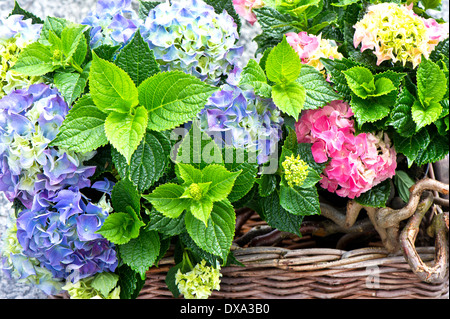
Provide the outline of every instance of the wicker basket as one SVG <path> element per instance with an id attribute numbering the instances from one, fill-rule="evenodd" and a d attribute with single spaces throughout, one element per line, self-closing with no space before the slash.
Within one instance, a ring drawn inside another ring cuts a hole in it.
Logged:
<path id="1" fill-rule="evenodd" d="M 237 249 L 234 253 L 237 260 L 243 263 L 246 267 L 234 266 L 226 267 L 221 270 L 223 275 L 220 292 L 214 291 L 211 298 L 266 299 L 288 298 L 309 299 L 329 299 L 333 298 L 346 299 L 396 298 L 409 299 L 445 299 L 449 297 L 449 289 L 448 276 L 444 283 L 438 284 L 423 283 L 412 271 L 402 255 L 389 255 L 384 248 L 372 247 L 346 251 L 335 249 L 318 248 L 296 249 L 292 250 L 279 247 L 252 247 L 248 248 Z M 159 268 L 152 268 L 147 274 L 146 283 L 138 298 L 171 298 L 172 296 L 165 283 L 165 275 L 173 264 L 173 258 L 169 256 L 161 260 Z M 417 248 L 423 261 L 432 261 L 434 257 L 434 247 Z"/>

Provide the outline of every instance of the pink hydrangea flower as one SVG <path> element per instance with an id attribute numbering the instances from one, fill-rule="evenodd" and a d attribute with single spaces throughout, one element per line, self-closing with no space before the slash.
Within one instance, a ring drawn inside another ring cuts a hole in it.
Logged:
<path id="1" fill-rule="evenodd" d="M 311 149 L 315 161 L 319 163 L 330 161 L 324 170 L 320 184 L 324 188 L 343 197 L 355 198 L 386 179 L 394 176 L 396 167 L 396 154 L 387 135 L 382 132 L 376 135 L 371 133 L 362 133 L 355 136 L 354 121 L 350 118 L 354 115 L 348 104 L 342 101 L 332 101 L 321 109 L 305 111 L 300 119 L 296 124 L 296 135 L 299 143 L 312 143 Z"/>
<path id="2" fill-rule="evenodd" d="M 257 19 L 256 14 L 251 10 L 255 9 L 260 8 L 264 6 L 264 4 L 262 0 L 233 0 L 233 4 L 235 9 L 237 13 L 252 25 L 257 21 Z"/>

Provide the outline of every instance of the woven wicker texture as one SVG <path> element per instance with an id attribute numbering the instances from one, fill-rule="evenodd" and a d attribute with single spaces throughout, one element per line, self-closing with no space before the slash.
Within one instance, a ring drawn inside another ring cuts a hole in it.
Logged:
<path id="1" fill-rule="evenodd" d="M 278 247 L 252 247 L 237 249 L 234 253 L 237 260 L 247 267 L 234 266 L 226 267 L 221 270 L 223 275 L 220 292 L 214 291 L 211 298 L 264 299 L 289 298 L 308 299 L 329 299 L 333 298 L 346 299 L 396 298 L 409 299 L 447 299 L 449 290 L 448 275 L 444 283 L 438 284 L 431 284 L 423 282 L 413 273 L 402 255 L 389 255 L 384 248 L 371 247 L 347 251 L 335 249 L 317 248 L 297 249 L 291 250 Z M 152 268 L 147 274 L 146 283 L 138 298 L 171 298 L 172 296 L 164 281 L 167 272 L 173 264 L 173 258 L 169 256 L 161 261 L 159 268 Z M 434 257 L 434 247 L 417 248 L 419 253 L 424 261 L 432 261 Z"/>

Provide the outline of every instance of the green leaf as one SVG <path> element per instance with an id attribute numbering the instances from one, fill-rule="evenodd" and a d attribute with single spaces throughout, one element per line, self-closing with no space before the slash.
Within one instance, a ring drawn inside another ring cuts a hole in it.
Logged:
<path id="1" fill-rule="evenodd" d="M 351 68 L 360 65 L 356 62 L 345 58 L 338 60 L 340 59 L 333 59 L 321 58 L 320 60 L 323 64 L 326 69 L 328 74 L 331 74 L 331 80 L 334 84 L 336 90 L 342 94 L 349 100 L 351 95 L 352 91 L 347 83 L 347 80 L 345 76 L 342 72 Z"/>
<path id="2" fill-rule="evenodd" d="M 128 243 L 124 244 L 119 247 L 119 252 L 122 260 L 134 270 L 140 274 L 141 278 L 145 278 L 145 273 L 155 262 L 159 256 L 160 248 L 160 239 L 156 231 L 142 230 L 138 237 L 129 241 Z"/>
<path id="3" fill-rule="evenodd" d="M 72 26 L 68 26 L 63 29 L 61 33 L 61 48 L 64 55 L 67 62 L 73 57 L 79 46 L 83 42 L 86 44 L 86 39 L 83 33 L 86 28 L 86 25 L 74 25 Z M 78 65 L 79 65 L 83 62 L 87 52 L 87 46 L 82 44 L 81 45 L 81 50 L 77 54 L 75 59 Z"/>
<path id="4" fill-rule="evenodd" d="M 411 109 L 413 121 L 417 124 L 416 131 L 418 131 L 422 128 L 434 122 L 439 118 L 442 111 L 442 107 L 440 103 L 431 100 L 428 105 L 424 105 L 419 101 L 415 101 Z"/>
<path id="5" fill-rule="evenodd" d="M 188 199 L 180 198 L 183 194 L 186 189 L 182 186 L 171 183 L 166 183 L 156 188 L 151 194 L 147 195 L 143 195 L 142 197 L 151 203 L 156 210 L 161 213 L 165 216 L 171 218 L 176 218 L 180 216 L 183 212 L 185 210 L 189 208 L 190 200 Z"/>
<path id="6" fill-rule="evenodd" d="M 398 191 L 400 198 L 406 203 L 408 203 L 410 195 L 410 191 L 409 190 L 415 183 L 415 182 L 406 172 L 401 170 L 397 170 L 395 175 L 394 176 L 394 183 Z"/>
<path id="7" fill-rule="evenodd" d="M 39 43 L 46 45 L 50 45 L 52 43 L 50 42 L 51 32 L 52 32 L 59 38 L 61 38 L 64 28 L 68 26 L 71 23 L 67 20 L 62 18 L 53 17 L 49 16 L 45 20 L 40 34 Z"/>
<path id="8" fill-rule="evenodd" d="M 363 99 L 366 99 L 370 94 L 370 93 L 374 93 L 375 89 L 374 83 L 374 78 L 370 70 L 364 67 L 356 66 L 342 72 L 347 80 L 348 85 L 354 94 Z M 369 92 L 365 84 L 367 85 L 372 82 L 373 87 L 373 91 Z"/>
<path id="9" fill-rule="evenodd" d="M 296 82 L 285 84 L 279 84 L 275 85 L 272 89 L 272 97 L 274 102 L 279 109 L 285 113 L 291 116 L 295 119 L 298 119 L 300 113 L 306 100 L 306 91 L 303 85 Z"/>
<path id="10" fill-rule="evenodd" d="M 306 94 L 305 102 L 302 109 L 316 109 L 321 107 L 334 100 L 342 99 L 342 96 L 334 91 L 324 77 L 319 71 L 312 67 L 307 65 L 303 65 L 299 76 L 296 81 L 302 85 L 305 88 Z"/>
<path id="11" fill-rule="evenodd" d="M 338 2 L 336 3 L 331 3 L 332 6 L 341 7 L 345 7 L 352 4 L 360 2 L 360 0 L 338 0 Z"/>
<path id="12" fill-rule="evenodd" d="M 220 165 L 216 164 L 212 164 L 205 167 L 202 171 L 202 182 L 212 182 L 206 195 L 206 196 L 213 201 L 221 201 L 226 199 L 230 193 L 233 187 L 235 181 L 241 172 L 241 171 L 234 172 L 230 172 L 224 167 Z"/>
<path id="13" fill-rule="evenodd" d="M 145 20 L 148 16 L 149 12 L 153 9 L 158 5 L 162 3 L 158 1 L 153 1 L 139 0 L 139 7 L 138 12 L 139 18 Z"/>
<path id="14" fill-rule="evenodd" d="M 281 184 L 280 191 L 280 205 L 286 210 L 291 213 L 295 215 L 299 215 L 303 216 L 308 215 L 319 215 L 321 211 L 319 201 L 317 190 L 315 187 L 308 188 L 298 187 L 288 187 Z"/>
<path id="15" fill-rule="evenodd" d="M 56 138 L 51 143 L 52 146 L 58 146 L 65 149 L 83 153 L 89 152 L 107 144 L 108 142 L 105 134 L 104 125 L 106 118 L 106 114 L 100 111 L 94 104 L 89 94 L 78 101 L 69 112 L 62 125 Z"/>
<path id="16" fill-rule="evenodd" d="M 300 73 L 302 65 L 299 57 L 295 50 L 290 46 L 285 37 L 284 37 L 282 42 L 275 47 L 270 53 L 267 59 L 265 67 L 267 76 L 269 80 L 277 84 L 285 84 L 290 83 L 296 80 Z"/>
<path id="17" fill-rule="evenodd" d="M 210 198 L 206 197 L 201 199 L 198 201 L 193 199 L 190 203 L 190 213 L 196 218 L 201 221 L 206 225 L 207 225 L 211 212 L 213 208 L 213 202 Z"/>
<path id="18" fill-rule="evenodd" d="M 35 24 L 43 24 L 44 22 L 42 19 L 31 13 L 21 8 L 18 2 L 15 0 L 14 3 L 14 7 L 12 11 L 8 17 L 12 15 L 21 15 L 23 16 L 23 20 L 30 19 L 32 19 L 32 23 Z"/>
<path id="19" fill-rule="evenodd" d="M 410 93 L 405 86 L 399 94 L 395 104 L 390 114 L 390 125 L 394 127 L 399 135 L 406 137 L 409 137 L 415 133 L 416 129 L 416 125 L 413 120 L 411 111 L 412 107 L 416 100 L 414 96 Z"/>
<path id="20" fill-rule="evenodd" d="M 354 198 L 355 202 L 356 202 L 364 206 L 373 207 L 385 207 L 386 202 L 389 197 L 391 189 L 390 183 L 390 179 L 388 179 L 376 185 L 366 192 L 362 194 L 358 197 Z"/>
<path id="21" fill-rule="evenodd" d="M 241 77 L 239 85 L 244 88 L 249 87 L 253 88 L 256 94 L 267 98 L 271 98 L 271 87 L 267 83 L 267 79 L 263 69 L 261 67 L 254 59 L 250 59 L 247 65 L 243 70 L 241 74 Z"/>
<path id="22" fill-rule="evenodd" d="M 84 68 L 81 74 L 77 72 L 72 73 L 64 72 L 56 72 L 54 78 L 54 82 L 56 86 L 63 96 L 68 105 L 71 105 L 84 91 L 88 80 L 90 69 L 91 64 L 89 62 Z"/>
<path id="23" fill-rule="evenodd" d="M 107 239 L 113 243 L 120 245 L 129 242 L 131 238 L 136 238 L 139 234 L 139 229 L 144 226 L 143 222 L 135 220 L 133 216 L 128 213 L 122 212 L 118 212 L 111 214 L 107 217 L 102 226 L 97 232 Z"/>
<path id="24" fill-rule="evenodd" d="M 112 112 L 128 114 L 131 109 L 139 103 L 138 98 L 138 90 L 129 76 L 126 72 L 117 66 L 110 62 L 99 58 L 95 52 L 93 52 L 93 58 L 89 78 L 90 91 L 95 104 L 102 111 L 106 113 Z"/>
<path id="25" fill-rule="evenodd" d="M 380 100 L 376 98 L 369 98 L 365 100 L 352 93 L 350 105 L 360 126 L 364 123 L 369 122 L 371 123 L 382 119 L 386 117 L 390 114 L 391 109 L 391 105 L 382 103 L 380 103 Z"/>
<path id="26" fill-rule="evenodd" d="M 169 156 L 171 149 L 171 145 L 170 141 L 165 134 L 147 130 L 141 142 L 132 156 L 129 167 L 124 156 L 119 153 L 116 149 L 112 148 L 112 155 L 113 161 L 117 168 L 122 178 L 129 178 L 141 193 L 148 189 L 161 178 L 170 160 Z"/>
<path id="27" fill-rule="evenodd" d="M 418 165 L 424 165 L 430 163 L 434 163 L 445 158 L 445 157 L 449 152 L 449 135 L 447 134 L 443 136 L 439 135 L 437 129 L 431 126 L 427 131 L 429 132 L 430 142 L 426 147 L 420 149 L 415 160 Z"/>
<path id="28" fill-rule="evenodd" d="M 139 214 L 140 210 L 140 195 L 137 191 L 134 185 L 127 179 L 122 179 L 115 184 L 112 191 L 111 195 L 111 199 L 112 205 L 115 211 L 126 212 L 128 206 L 132 208 L 135 213 Z M 139 218 L 137 215 L 136 217 L 138 220 Z"/>
<path id="29" fill-rule="evenodd" d="M 187 232 L 198 246 L 207 252 L 222 258 L 225 262 L 229 253 L 235 230 L 235 222 L 236 218 L 233 206 L 226 200 L 225 201 L 215 202 L 207 226 L 203 222 L 196 218 L 191 213 L 187 213 L 185 219 Z"/>
<path id="30" fill-rule="evenodd" d="M 146 109 L 142 106 L 135 108 L 134 113 L 123 113 L 113 112 L 109 114 L 105 122 L 105 132 L 108 139 L 121 155 L 122 154 L 126 159 L 129 165 L 133 154 L 141 142 L 146 131 L 148 116 Z"/>
<path id="31" fill-rule="evenodd" d="M 223 164 L 222 152 L 218 145 L 213 141 L 209 135 L 201 131 L 198 125 L 198 121 L 194 120 L 191 128 L 179 144 L 175 162 L 189 164 L 198 169 L 202 169 L 208 165 L 213 163 L 216 164 Z"/>
<path id="32" fill-rule="evenodd" d="M 217 88 L 211 86 L 192 76 L 179 71 L 172 71 L 157 74 L 146 80 L 139 86 L 139 101 L 141 105 L 145 106 L 149 113 L 148 128 L 157 131 L 162 131 L 172 129 L 193 119 L 204 106 L 207 100 Z"/>
<path id="33" fill-rule="evenodd" d="M 91 282 L 91 286 L 98 291 L 106 298 L 109 294 L 116 286 L 119 280 L 119 276 L 116 274 L 108 272 L 102 272 L 97 274 L 96 274 L 93 281 Z"/>
<path id="34" fill-rule="evenodd" d="M 266 197 L 270 195 L 275 191 L 277 184 L 277 179 L 275 175 L 269 174 L 264 174 L 258 179 L 257 179 L 259 195 L 262 197 Z"/>
<path id="35" fill-rule="evenodd" d="M 444 96 L 447 91 L 447 80 L 444 72 L 440 69 L 438 65 L 430 60 L 424 59 L 420 64 L 417 71 L 417 87 L 419 99 L 424 103 L 428 100 L 434 100 L 436 103 L 443 99 Z"/>
<path id="36" fill-rule="evenodd" d="M 185 228 L 184 213 L 177 218 L 170 218 L 165 216 L 154 209 L 153 209 L 148 213 L 150 220 L 147 226 L 147 230 L 154 230 L 165 235 L 170 236 L 175 236 L 180 234 L 184 232 Z"/>
<path id="37" fill-rule="evenodd" d="M 376 87 L 375 93 L 370 96 L 372 96 L 377 97 L 375 96 L 380 96 L 385 95 L 395 90 L 396 90 L 396 88 L 390 79 L 382 77 L 375 81 L 375 89 Z"/>
<path id="38" fill-rule="evenodd" d="M 160 72 L 160 68 L 155 58 L 152 50 L 150 50 L 148 43 L 144 41 L 138 29 L 133 38 L 120 52 L 115 62 L 115 64 L 125 71 L 131 78 L 137 87 L 146 79 Z"/>
<path id="39" fill-rule="evenodd" d="M 402 153 L 407 157 L 409 166 L 415 161 L 421 149 L 425 149 L 429 144 L 431 140 L 428 132 L 425 128 L 420 130 L 420 131 L 409 137 L 403 137 L 396 133 L 394 133 L 394 137 L 393 139 L 395 148 L 398 153 Z"/>
<path id="40" fill-rule="evenodd" d="M 54 65 L 53 60 L 53 54 L 48 47 L 38 42 L 34 42 L 29 45 L 21 52 L 17 61 L 12 68 L 12 70 L 25 75 L 32 76 L 41 76 L 48 73 L 53 71 L 58 68 L 58 65 Z"/>
<path id="41" fill-rule="evenodd" d="M 201 183 L 202 181 L 202 171 L 189 164 L 177 163 L 176 166 L 176 170 L 177 176 L 178 176 L 183 180 L 184 180 L 185 184 L 189 185 L 193 183 Z"/>
<path id="42" fill-rule="evenodd" d="M 119 276 L 120 296 L 121 299 L 136 299 L 145 283 L 145 280 L 141 279 L 141 276 L 138 274 L 127 265 L 123 264 L 117 268 L 116 272 L 117 272 Z"/>
<path id="43" fill-rule="evenodd" d="M 421 2 L 424 6 L 424 10 L 432 9 L 436 8 L 441 4 L 442 0 L 421 0 Z"/>

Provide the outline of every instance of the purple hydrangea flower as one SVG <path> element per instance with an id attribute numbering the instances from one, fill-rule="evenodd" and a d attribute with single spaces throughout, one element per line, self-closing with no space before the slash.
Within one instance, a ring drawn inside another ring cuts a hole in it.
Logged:
<path id="1" fill-rule="evenodd" d="M 204 108 L 198 115 L 201 129 L 208 134 L 217 138 L 218 133 L 225 144 L 258 152 L 258 164 L 266 163 L 271 153 L 274 152 L 278 142 L 282 136 L 282 128 L 283 120 L 278 109 L 271 99 L 267 99 L 259 97 L 251 90 L 244 90 L 233 84 L 229 80 L 229 84 L 225 84 L 220 91 L 215 92 L 209 99 Z"/>
<path id="2" fill-rule="evenodd" d="M 91 48 L 93 49 L 101 45 L 110 45 L 114 46 L 119 45 L 124 45 L 131 39 L 138 28 L 140 23 L 137 15 L 132 9 L 131 4 L 131 0 L 99 0 L 97 4 L 95 12 L 90 12 L 83 20 L 81 24 L 92 26 L 90 33 L 91 38 L 90 43 Z"/>
<path id="3" fill-rule="evenodd" d="M 228 74 L 238 62 L 243 52 L 243 47 L 235 46 L 239 37 L 236 24 L 231 16 L 225 11 L 220 14 L 215 13 L 214 8 L 199 0 L 182 0 L 162 3 L 149 12 L 144 24 L 139 27 L 143 37 L 148 43 L 161 67 L 164 71 L 179 70 L 195 76 L 211 84 L 217 84 L 222 76 Z"/>
<path id="4" fill-rule="evenodd" d="M 40 265 L 50 271 L 53 277 L 62 280 L 68 279 L 74 282 L 84 278 L 92 276 L 100 272 L 114 272 L 118 262 L 115 246 L 96 232 L 100 229 L 109 214 L 106 210 L 88 200 L 76 187 L 70 187 L 59 192 L 45 209 L 26 209 L 19 213 L 16 224 L 18 241 L 23 248 L 22 254 L 28 258 L 36 259 Z M 27 276 L 28 272 L 23 269 L 23 276 Z"/>
<path id="5" fill-rule="evenodd" d="M 5 19 L 0 19 L 0 42 L 6 41 L 16 37 L 16 42 L 17 46 L 22 47 L 26 44 L 35 41 L 39 38 L 42 27 L 42 24 L 32 24 L 32 20 L 30 19 L 23 20 L 24 16 L 22 15 L 12 15 Z"/>

